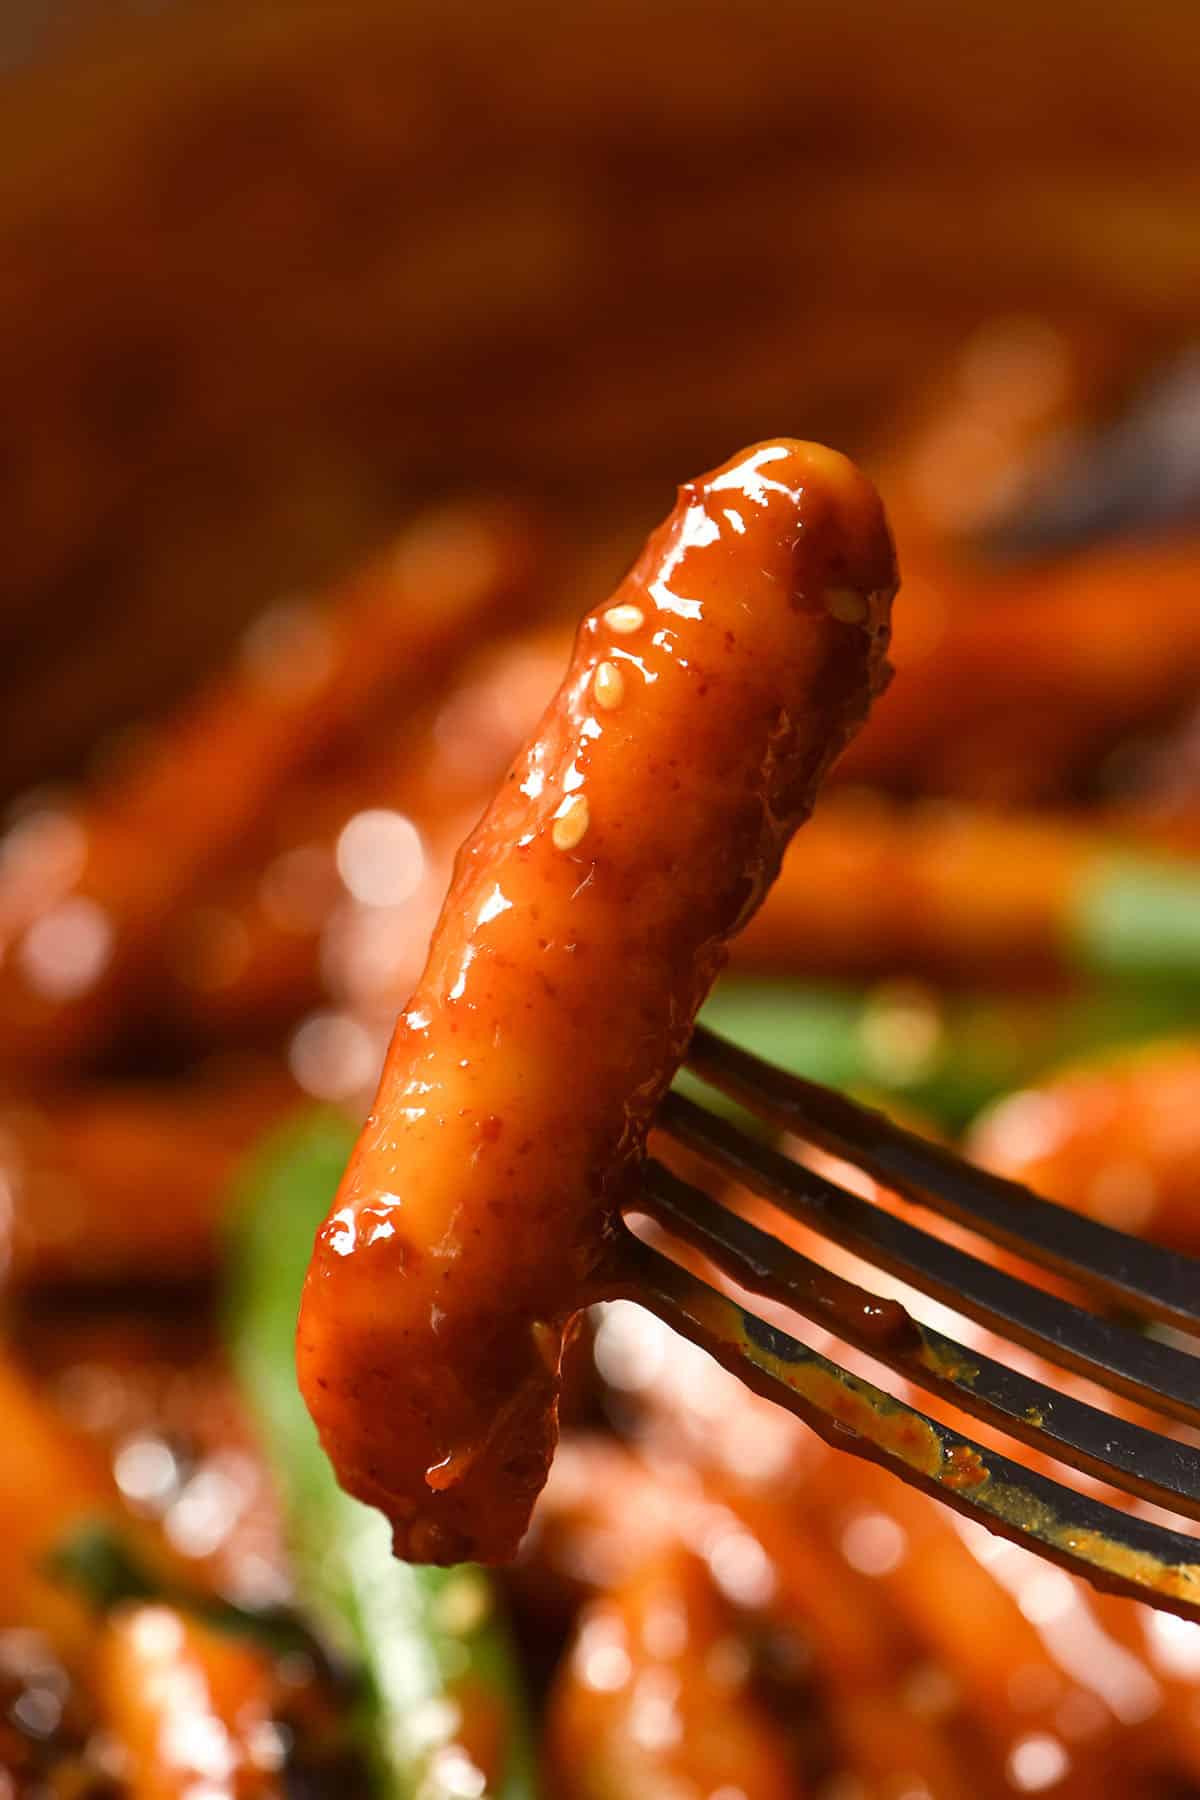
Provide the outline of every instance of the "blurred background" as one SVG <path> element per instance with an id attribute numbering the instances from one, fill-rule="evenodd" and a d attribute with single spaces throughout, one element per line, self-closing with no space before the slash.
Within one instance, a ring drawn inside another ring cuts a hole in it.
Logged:
<path id="1" fill-rule="evenodd" d="M 519 1567 L 505 1574 L 405 1570 L 333 1483 L 294 1390 L 291 1328 L 307 1252 L 424 954 L 457 848 L 559 680 L 574 618 L 601 599 L 682 482 L 765 435 L 823 438 L 863 460 L 884 492 L 900 552 L 893 685 L 842 762 L 706 1014 L 730 1034 L 1083 1213 L 1200 1252 L 1200 26 L 1193 1 L 635 1 L 0 0 L 0 1731 L 0 1800 L 535 1800 L 1094 1800 L 1193 1800 L 1200 1792 L 1200 1627 L 1099 1596 L 819 1444 L 624 1301 L 587 1320 L 565 1371 L 563 1452 Z M 981 1328 L 949 1319 L 964 1344 L 997 1353 Z"/>
<path id="2" fill-rule="evenodd" d="M 1182 1 L 959 8 L 948 0 L 676 7 L 589 0 L 578 5 L 346 4 L 9 0 L 0 29 L 5 91 L 0 127 L 0 356 L 3 368 L 2 781 L 9 786 L 77 759 L 98 732 L 189 682 L 263 599 L 334 575 L 427 496 L 491 486 L 547 498 L 588 529 L 627 508 L 660 507 L 667 486 L 766 432 L 794 429 L 863 453 L 914 408 L 974 326 L 1026 314 L 1078 335 L 1124 379 L 1158 365 L 1194 333 L 1200 292 L 1200 48 L 1193 10 Z"/>

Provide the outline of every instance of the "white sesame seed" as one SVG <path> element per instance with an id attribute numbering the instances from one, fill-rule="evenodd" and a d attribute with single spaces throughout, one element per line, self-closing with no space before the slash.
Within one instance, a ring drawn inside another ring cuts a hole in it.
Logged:
<path id="1" fill-rule="evenodd" d="M 531 1340 L 536 1353 L 548 1371 L 557 1377 L 561 1360 L 562 1343 L 560 1335 L 547 1321 L 535 1320 L 530 1325 Z"/>
<path id="2" fill-rule="evenodd" d="M 641 629 L 645 622 L 645 615 L 641 609 L 631 604 L 620 604 L 608 608 L 603 616 L 608 627 L 618 636 L 632 635 Z"/>
<path id="3" fill-rule="evenodd" d="M 551 833 L 553 843 L 559 850 L 568 851 L 576 847 L 587 832 L 589 824 L 589 806 L 586 797 L 581 794 L 575 794 L 564 800 L 553 821 Z"/>
<path id="4" fill-rule="evenodd" d="M 625 687 L 623 675 L 615 664 L 606 661 L 599 664 L 595 672 L 593 683 L 594 695 L 597 705 L 604 710 L 613 711 L 620 707 L 624 699 Z"/>
<path id="5" fill-rule="evenodd" d="M 862 623 L 866 618 L 868 609 L 865 597 L 855 589 L 841 587 L 827 589 L 824 596 L 825 605 L 828 612 L 841 621 L 855 624 Z"/>

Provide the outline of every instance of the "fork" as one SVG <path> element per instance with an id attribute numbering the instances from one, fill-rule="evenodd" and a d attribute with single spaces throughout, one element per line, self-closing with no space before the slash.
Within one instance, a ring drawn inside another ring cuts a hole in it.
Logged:
<path id="1" fill-rule="evenodd" d="M 856 1167 L 883 1187 L 1084 1288 L 1108 1311 L 1093 1311 L 992 1265 L 812 1171 L 674 1090 L 655 1117 L 657 1130 L 714 1171 L 831 1241 L 998 1334 L 1186 1426 L 1200 1426 L 1200 1359 L 1175 1343 L 1144 1334 L 1141 1320 L 1200 1335 L 1200 1261 L 1135 1239 L 980 1169 L 840 1094 L 783 1071 L 699 1025 L 684 1064 L 696 1078 L 769 1126 Z M 628 1228 L 620 1225 L 617 1252 L 624 1291 L 704 1349 L 759 1394 L 784 1406 L 833 1445 L 874 1461 L 963 1514 L 1105 1588 L 1200 1623 L 1200 1541 L 1163 1523 L 1108 1504 L 1011 1460 L 888 1394 L 757 1315 Z M 904 1378 L 1050 1458 L 1176 1514 L 1200 1520 L 1200 1450 L 1055 1389 L 921 1323 L 897 1301 L 875 1296 L 769 1235 L 651 1157 L 647 1161 L 634 1210 L 698 1251 L 738 1288 L 787 1306 Z"/>

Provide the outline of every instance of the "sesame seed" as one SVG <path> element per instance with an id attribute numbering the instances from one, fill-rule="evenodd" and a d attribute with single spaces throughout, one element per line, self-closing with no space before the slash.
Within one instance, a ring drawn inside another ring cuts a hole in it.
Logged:
<path id="1" fill-rule="evenodd" d="M 826 590 L 824 600 L 827 611 L 841 621 L 854 624 L 862 623 L 866 618 L 868 609 L 865 597 L 855 589 L 836 587 Z"/>
<path id="2" fill-rule="evenodd" d="M 645 622 L 645 615 L 641 609 L 632 604 L 620 604 L 608 608 L 603 616 L 605 622 L 614 633 L 620 636 L 632 635 L 642 628 Z"/>
<path id="3" fill-rule="evenodd" d="M 589 824 L 589 806 L 586 797 L 581 794 L 575 794 L 564 800 L 553 821 L 551 833 L 553 843 L 559 850 L 568 851 L 576 847 L 587 832 Z"/>
<path id="4" fill-rule="evenodd" d="M 598 706 L 607 711 L 616 710 L 623 702 L 625 689 L 623 676 L 615 664 L 606 661 L 599 664 L 595 672 L 593 684 L 594 697 Z"/>
<path id="5" fill-rule="evenodd" d="M 533 1320 L 530 1326 L 530 1333 L 534 1349 L 548 1372 L 557 1377 L 561 1359 L 562 1342 L 560 1334 L 547 1322 L 540 1320 Z"/>

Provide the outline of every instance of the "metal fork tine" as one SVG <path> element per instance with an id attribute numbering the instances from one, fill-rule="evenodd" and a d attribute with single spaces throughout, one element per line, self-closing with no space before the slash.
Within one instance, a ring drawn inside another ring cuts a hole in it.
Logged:
<path id="1" fill-rule="evenodd" d="M 1157 1410 L 1189 1423 L 1200 1423 L 1200 1359 L 1092 1314 L 980 1260 L 845 1191 L 768 1146 L 753 1141 L 677 1093 L 670 1093 L 660 1108 L 656 1123 L 670 1136 L 699 1153 L 738 1182 L 862 1258 L 879 1265 L 954 1309 L 1029 1347 L 1051 1361 L 1101 1381 Z"/>
<path id="2" fill-rule="evenodd" d="M 1187 1331 L 1200 1331 L 1200 1261 L 1135 1239 L 1043 1199 L 1022 1186 L 973 1167 L 868 1108 L 861 1107 L 841 1095 L 774 1067 L 702 1027 L 696 1028 L 686 1062 L 694 1074 L 770 1124 L 786 1130 L 852 1162 L 892 1190 L 960 1222 L 992 1240 L 1096 1290 L 1114 1302 Z"/>
<path id="3" fill-rule="evenodd" d="M 1200 1518 L 1200 1452 L 1056 1391 L 952 1340 L 915 1320 L 898 1302 L 882 1301 L 835 1275 L 723 1207 L 654 1160 L 644 1168 L 642 1201 L 648 1213 L 675 1235 L 693 1243 L 740 1286 L 783 1302 L 905 1377 L 1061 1461 L 1192 1518 Z"/>
<path id="4" fill-rule="evenodd" d="M 786 1407 L 834 1446 L 873 1460 L 984 1526 L 1042 1554 L 1109 1591 L 1144 1600 L 1200 1623 L 1200 1544 L 1185 1535 L 1123 1513 L 1028 1470 L 954 1432 L 843 1369 L 719 1293 L 627 1232 L 623 1250 L 628 1292 L 709 1353 L 761 1395 Z"/>

